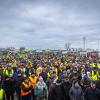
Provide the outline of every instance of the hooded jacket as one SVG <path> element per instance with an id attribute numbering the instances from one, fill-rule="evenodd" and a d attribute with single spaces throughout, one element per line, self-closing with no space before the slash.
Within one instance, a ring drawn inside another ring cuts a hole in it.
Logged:
<path id="1" fill-rule="evenodd" d="M 83 100 L 83 94 L 82 90 L 80 86 L 76 87 L 74 86 L 76 85 L 73 85 L 70 90 L 69 93 L 70 98 L 73 100 L 73 99 L 76 100 Z"/>
<path id="2" fill-rule="evenodd" d="M 62 87 L 62 83 L 61 82 L 57 82 L 52 84 L 51 84 L 48 97 L 48 100 L 64 100 L 63 90 Z"/>

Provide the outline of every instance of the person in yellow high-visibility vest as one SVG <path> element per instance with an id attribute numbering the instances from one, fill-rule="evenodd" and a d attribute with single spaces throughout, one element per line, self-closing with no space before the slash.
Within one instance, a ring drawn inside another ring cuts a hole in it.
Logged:
<path id="1" fill-rule="evenodd" d="M 22 83 L 21 88 L 21 94 L 22 100 L 31 100 L 31 91 L 33 87 L 31 83 L 32 82 L 30 82 L 28 77 L 25 77 L 25 79 Z"/>
<path id="2" fill-rule="evenodd" d="M 46 81 L 48 88 L 49 89 L 52 83 L 53 83 L 58 79 L 58 75 L 57 77 L 56 72 L 51 70 L 51 72 L 47 75 L 50 75 L 50 77 L 48 77 Z"/>
<path id="3" fill-rule="evenodd" d="M 0 100 L 5 100 L 6 98 L 4 89 L 2 89 L 2 85 L 0 83 Z"/>
<path id="4" fill-rule="evenodd" d="M 8 69 L 3 70 L 3 73 L 7 76 L 9 76 L 11 73 L 13 75 L 14 74 L 14 70 L 12 69 L 11 68 L 11 67 L 6 68 Z"/>
<path id="5" fill-rule="evenodd" d="M 2 89 L 0 89 L 0 100 L 3 100 L 3 96 L 4 90 Z"/>
<path id="6" fill-rule="evenodd" d="M 100 70 L 100 64 L 97 65 Z"/>
<path id="7" fill-rule="evenodd" d="M 30 77 L 29 78 L 30 81 L 32 86 L 33 86 L 32 92 L 32 96 L 33 100 L 37 99 L 35 97 L 35 95 L 34 90 L 37 82 L 37 78 L 35 74 L 36 73 L 32 73 Z"/>
<path id="8" fill-rule="evenodd" d="M 99 75 L 98 71 L 94 70 L 92 70 L 92 80 L 93 80 L 97 81 L 98 79 L 98 75 Z"/>
<path id="9" fill-rule="evenodd" d="M 92 63 L 90 64 L 93 69 L 95 66 L 95 65 L 96 64 Z"/>
<path id="10" fill-rule="evenodd" d="M 56 71 L 51 70 L 51 71 L 47 73 L 47 77 L 49 78 L 53 76 L 50 76 L 54 73 L 55 74 L 55 78 L 58 79 L 58 77 Z"/>
<path id="11" fill-rule="evenodd" d="M 4 98 L 6 98 L 4 90 L 1 88 L 0 91 L 0 100 L 7 100 Z"/>

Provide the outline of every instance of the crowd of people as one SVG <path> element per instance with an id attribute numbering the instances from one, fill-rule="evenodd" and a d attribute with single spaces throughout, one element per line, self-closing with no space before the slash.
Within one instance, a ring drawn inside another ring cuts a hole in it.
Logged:
<path id="1" fill-rule="evenodd" d="M 67 55 L 69 54 L 55 55 L 53 56 L 49 54 L 42 55 L 36 54 L 38 55 L 28 56 L 27 54 L 24 56 L 16 56 L 11 53 L 8 52 L 7 55 L 1 57 L 0 60 L 0 100 L 100 100 L 100 58 L 96 57 L 96 58 L 89 57 L 77 55 Z"/>

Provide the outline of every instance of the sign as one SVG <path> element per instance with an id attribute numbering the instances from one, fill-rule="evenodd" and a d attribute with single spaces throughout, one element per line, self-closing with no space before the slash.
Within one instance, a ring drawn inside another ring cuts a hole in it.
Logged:
<path id="1" fill-rule="evenodd" d="M 87 52 L 84 51 L 79 53 L 81 54 L 79 55 L 83 56 L 87 56 Z"/>

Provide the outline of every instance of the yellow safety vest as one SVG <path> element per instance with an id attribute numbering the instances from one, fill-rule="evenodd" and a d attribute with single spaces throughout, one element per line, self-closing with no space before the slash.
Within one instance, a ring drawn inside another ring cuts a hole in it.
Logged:
<path id="1" fill-rule="evenodd" d="M 51 77 L 51 76 L 49 72 L 47 74 L 48 79 L 49 78 Z"/>
<path id="2" fill-rule="evenodd" d="M 27 91 L 23 91 L 22 87 L 21 89 L 21 96 L 25 96 L 31 93 L 31 90 Z M 25 88 L 29 88 L 31 86 L 31 82 L 30 82 L 27 84 L 24 82 L 21 84 L 24 85 Z"/>
<path id="3" fill-rule="evenodd" d="M 56 76 L 56 79 L 58 79 L 58 76 Z"/>
<path id="4" fill-rule="evenodd" d="M 98 64 L 98 68 L 100 68 L 100 64 Z"/>
<path id="5" fill-rule="evenodd" d="M 98 81 L 98 70 L 95 75 L 93 70 L 92 72 L 92 79 L 96 81 L 97 79 Z"/>
<path id="6" fill-rule="evenodd" d="M 29 78 L 31 83 L 34 88 L 35 86 L 37 81 L 37 77 L 35 75 L 34 79 L 31 75 Z"/>
<path id="7" fill-rule="evenodd" d="M 13 76 L 14 72 L 12 69 L 10 73 L 9 72 L 8 70 L 5 70 L 5 74 L 8 76 L 10 74 L 12 74 Z"/>
<path id="8" fill-rule="evenodd" d="M 91 65 L 93 69 L 95 66 L 95 64 L 93 63 Z"/>
<path id="9" fill-rule="evenodd" d="M 3 96 L 4 90 L 2 89 L 0 89 L 0 100 L 3 100 Z"/>
<path id="10" fill-rule="evenodd" d="M 47 77 L 50 78 L 51 77 L 50 73 L 47 73 Z M 58 76 L 56 74 L 56 79 L 58 79 Z"/>
<path id="11" fill-rule="evenodd" d="M 25 73 L 26 69 L 27 68 L 23 68 L 24 73 Z"/>

